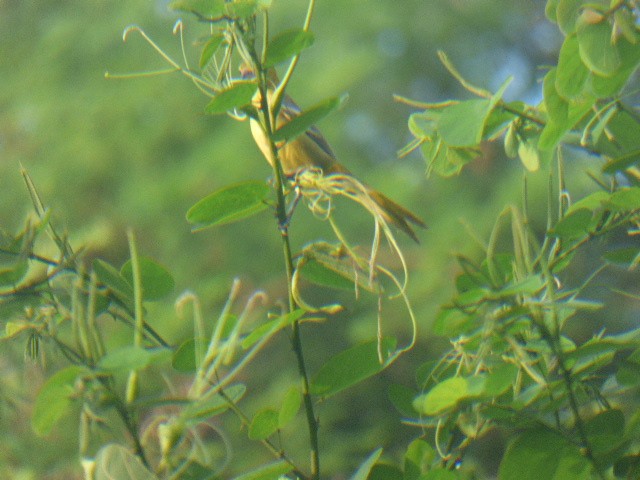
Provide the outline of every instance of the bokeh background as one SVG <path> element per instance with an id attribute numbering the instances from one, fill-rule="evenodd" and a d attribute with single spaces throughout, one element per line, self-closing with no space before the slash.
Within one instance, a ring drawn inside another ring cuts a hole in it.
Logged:
<path id="1" fill-rule="evenodd" d="M 0 0 L 0 229 L 17 230 L 32 207 L 20 173 L 20 164 L 29 172 L 58 225 L 68 232 L 73 245 L 85 247 L 88 260 L 99 256 L 119 266 L 127 258 L 126 229 L 131 226 L 138 235 L 140 251 L 164 264 L 176 277 L 175 300 L 185 289 L 199 294 L 209 321 L 216 319 L 234 277 L 242 280 L 244 297 L 261 288 L 275 301 L 285 296 L 280 239 L 273 219 L 268 212 L 240 223 L 192 234 L 184 216 L 189 207 L 210 192 L 240 180 L 269 178 L 270 169 L 251 140 L 247 123 L 203 114 L 207 100 L 188 79 L 179 74 L 124 80 L 106 80 L 103 74 L 141 72 L 167 67 L 158 55 L 135 33 L 122 43 L 123 28 L 137 23 L 172 57 L 181 59 L 179 39 L 171 30 L 179 15 L 168 10 L 166 1 L 80 0 Z M 432 336 L 429 329 L 439 306 L 449 298 L 457 269 L 454 254 L 478 255 L 479 248 L 470 231 L 484 239 L 505 204 L 519 204 L 523 170 L 516 160 L 505 159 L 499 145 L 487 145 L 484 158 L 473 163 L 454 179 L 426 178 L 424 161 L 417 153 L 399 161 L 395 153 L 410 139 L 406 124 L 411 108 L 393 101 L 393 93 L 428 102 L 470 97 L 440 65 L 436 52 L 443 49 L 467 79 L 480 86 L 495 90 L 510 74 L 515 78 L 505 97 L 538 103 L 544 71 L 536 67 L 553 63 L 562 38 L 556 28 L 545 19 L 544 1 L 476 0 L 320 0 L 313 20 L 314 46 L 304 53 L 289 90 L 303 108 L 335 94 L 349 93 L 347 105 L 319 125 L 340 159 L 359 177 L 413 210 L 430 225 L 420 233 L 421 245 L 400 238 L 411 268 L 410 292 L 421 328 L 418 347 L 386 372 L 319 405 L 324 469 L 336 479 L 351 471 L 375 446 L 382 445 L 390 458 L 397 460 L 409 440 L 421 432 L 402 424 L 386 395 L 389 382 L 413 386 L 415 367 L 440 354 L 449 340 Z M 47 373 L 47 366 L 25 364 L 21 350 L 0 344 L 0 369 L 15 391 L 15 403 L 2 405 L 0 421 L 0 470 L 20 478 L 75 478 L 80 476 L 75 450 L 76 420 L 71 418 L 48 438 L 35 438 L 29 428 L 29 401 Z M 307 291 L 313 303 L 338 299 L 347 306 L 346 312 L 302 331 L 312 373 L 332 355 L 350 345 L 375 336 L 376 300 L 365 296 L 358 301 L 344 292 Z M 242 405 L 250 413 L 296 376 L 294 358 L 283 334 L 244 376 L 252 390 Z M 291 237 L 296 250 L 315 239 L 330 239 L 330 227 L 299 207 L 292 225 Z M 191 334 L 191 326 L 178 320 L 172 300 L 152 306 L 153 323 L 164 336 L 177 343 Z M 273 0 L 271 19 L 273 33 L 302 24 L 307 5 L 304 0 Z M 339 218 L 352 241 L 368 245 L 373 224 L 359 209 L 340 204 Z M 482 475 L 492 474 L 503 440 L 492 437 L 469 453 Z M 542 226 L 546 209 L 546 173 L 531 177 L 531 210 Z M 230 470 L 236 471 L 269 458 L 259 449 L 238 441 Z M 390 304 L 385 312 L 387 329 L 406 340 L 410 328 L 401 307 Z M 191 44 L 205 32 L 204 26 L 185 16 L 185 34 L 190 61 L 196 63 L 197 51 Z M 284 448 L 304 460 L 305 426 L 283 438 Z M 569 178 L 569 187 L 579 191 L 588 181 L 585 177 Z M 230 438 L 245 436 L 232 422 L 226 427 Z"/>

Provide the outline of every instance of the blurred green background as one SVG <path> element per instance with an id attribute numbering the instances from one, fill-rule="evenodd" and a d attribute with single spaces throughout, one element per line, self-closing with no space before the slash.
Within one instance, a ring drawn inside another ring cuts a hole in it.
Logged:
<path id="1" fill-rule="evenodd" d="M 279 237 L 273 218 L 267 213 L 244 222 L 192 234 L 184 216 L 189 207 L 209 193 L 239 180 L 268 178 L 271 171 L 250 138 L 248 124 L 203 114 L 207 99 L 181 74 L 126 80 L 106 80 L 103 73 L 130 73 L 166 67 L 156 53 L 135 33 L 122 43 L 122 30 L 136 23 L 176 59 L 180 59 L 179 38 L 171 33 L 178 15 L 168 10 L 166 1 L 0 0 L 0 227 L 10 231 L 20 227 L 31 205 L 18 169 L 21 163 L 29 172 L 58 225 L 68 231 L 73 245 L 85 245 L 87 260 L 99 256 L 119 266 L 127 258 L 126 229 L 131 226 L 138 235 L 140 251 L 164 264 L 176 276 L 176 296 L 188 289 L 200 295 L 208 319 L 215 320 L 234 277 L 242 279 L 244 296 L 262 288 L 274 302 L 286 295 Z M 409 440 L 421 432 L 403 425 L 386 396 L 389 382 L 412 386 L 416 366 L 438 355 L 449 343 L 428 333 L 438 307 L 450 296 L 457 269 L 453 253 L 477 254 L 479 250 L 467 227 L 485 238 L 504 205 L 519 202 L 523 170 L 517 161 L 504 158 L 499 145 L 487 145 L 485 158 L 470 165 L 460 176 L 452 179 L 426 178 L 424 161 L 416 154 L 398 161 L 396 153 L 410 138 L 405 124 L 411 109 L 392 100 L 393 93 L 429 102 L 469 97 L 438 62 L 436 50 L 444 50 L 470 82 L 495 90 L 509 74 L 515 77 L 506 98 L 539 102 L 541 66 L 553 63 L 562 37 L 544 16 L 544 1 L 514 2 L 510 0 L 319 0 L 312 26 L 317 41 L 303 56 L 289 90 L 301 106 L 309 106 L 331 95 L 350 94 L 346 106 L 319 125 L 341 161 L 362 179 L 413 210 L 429 224 L 429 230 L 420 232 L 420 246 L 401 238 L 411 269 L 410 291 L 420 326 L 419 346 L 385 373 L 319 405 L 325 473 L 350 472 L 375 446 L 383 445 L 390 458 L 397 458 Z M 79 476 L 75 447 L 75 418 L 48 439 L 33 438 L 28 425 L 28 400 L 47 372 L 37 365 L 24 367 L 21 350 L 1 358 L 0 367 L 18 395 L 17 405 L 3 405 L 0 421 L 0 472 L 12 472 L 16 478 L 71 478 Z M 375 335 L 376 299 L 337 293 L 347 311 L 323 323 L 303 328 L 303 339 L 312 372 L 339 350 Z M 282 335 L 245 376 L 251 392 L 242 405 L 250 414 L 296 375 L 295 362 L 286 338 Z M 331 239 L 329 226 L 299 207 L 290 234 L 296 250 L 314 239 Z M 151 321 L 165 337 L 177 342 L 191 334 L 191 325 L 179 322 L 171 301 L 153 307 Z M 302 0 L 272 0 L 272 32 L 301 25 L 308 4 Z M 340 204 L 339 217 L 351 240 L 368 246 L 373 224 L 360 210 Z M 543 227 L 546 210 L 546 174 L 531 176 L 531 208 Z M 385 310 L 386 329 L 406 340 L 410 329 L 401 306 L 390 303 Z M 268 458 L 260 449 L 253 450 L 239 442 L 232 461 L 232 472 Z M 197 50 L 190 45 L 206 32 L 204 26 L 185 16 L 187 45 L 191 62 L 197 63 Z M 282 443 L 294 456 L 305 459 L 303 424 Z M 311 292 L 308 298 L 317 304 L 336 300 L 336 292 Z M 480 443 L 475 454 L 484 457 L 480 472 L 492 472 L 491 455 Z M 588 182 L 583 176 L 569 179 L 569 188 L 579 192 Z M 243 438 L 232 421 L 227 436 Z"/>

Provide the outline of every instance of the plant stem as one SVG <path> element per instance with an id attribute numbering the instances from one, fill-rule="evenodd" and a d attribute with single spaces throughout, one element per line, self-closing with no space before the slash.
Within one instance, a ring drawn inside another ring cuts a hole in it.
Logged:
<path id="1" fill-rule="evenodd" d="M 271 153 L 274 160 L 273 166 L 276 183 L 276 193 L 277 197 L 276 214 L 282 241 L 286 271 L 289 309 L 290 312 L 298 308 L 293 293 L 293 283 L 294 266 L 288 230 L 289 219 L 287 215 L 284 176 L 277 149 L 272 139 L 274 127 L 271 122 L 271 113 L 267 93 L 267 80 L 265 76 L 265 72 L 261 72 L 260 87 L 262 102 L 261 109 L 263 113 L 263 127 L 269 141 Z M 291 342 L 296 358 L 301 381 L 303 400 L 309 432 L 311 453 L 310 454 L 310 480 L 319 480 L 320 463 L 319 458 L 318 425 L 309 386 L 309 379 L 304 358 L 299 321 L 295 321 L 292 326 Z"/>
<path id="2" fill-rule="evenodd" d="M 309 379 L 304 358 L 300 329 L 300 323 L 296 320 L 292 326 L 291 342 L 296 358 L 301 381 L 303 400 L 309 432 L 311 452 L 310 469 L 310 480 L 319 480 L 319 464 L 318 423 L 315 414 L 309 387 Z M 292 288 L 294 268 L 288 229 L 288 221 L 286 209 L 286 201 L 282 169 L 275 144 L 270 140 L 272 153 L 275 160 L 274 168 L 276 179 L 277 207 L 277 217 L 283 246 L 283 250 L 286 268 L 289 312 L 294 311 L 297 307 Z M 268 124 L 268 115 L 264 115 Z M 272 131 L 268 133 L 270 139 Z"/>

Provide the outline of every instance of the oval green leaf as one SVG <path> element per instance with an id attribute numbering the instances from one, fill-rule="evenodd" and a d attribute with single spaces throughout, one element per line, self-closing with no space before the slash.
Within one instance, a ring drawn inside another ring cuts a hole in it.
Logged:
<path id="1" fill-rule="evenodd" d="M 248 334 L 243 340 L 241 345 L 244 350 L 251 348 L 256 343 L 266 336 L 272 335 L 283 328 L 287 327 L 300 318 L 306 313 L 303 309 L 298 309 L 267 322 L 257 327 Z"/>
<path id="2" fill-rule="evenodd" d="M 257 86 L 254 82 L 238 81 L 228 88 L 219 92 L 209 103 L 205 108 L 205 112 L 209 114 L 223 114 L 227 112 L 250 104 L 253 97 L 257 90 Z"/>
<path id="3" fill-rule="evenodd" d="M 267 208 L 265 201 L 269 194 L 269 187 L 266 183 L 257 181 L 249 181 L 229 186 L 211 194 L 198 202 L 187 211 L 187 219 L 189 223 L 194 224 L 192 231 L 198 231 L 208 227 L 217 226 L 235 222 L 254 215 Z"/>
<path id="4" fill-rule="evenodd" d="M 195 372 L 197 368 L 196 361 L 196 341 L 194 338 L 190 338 L 181 344 L 173 354 L 172 359 L 172 367 L 177 371 L 183 373 L 188 373 Z M 207 347 L 207 341 L 201 338 L 197 340 L 200 351 L 205 351 Z"/>
<path id="5" fill-rule="evenodd" d="M 271 408 L 267 408 L 257 412 L 252 421 L 249 427 L 248 435 L 251 440 L 263 440 L 267 438 L 277 431 L 279 415 L 277 411 Z"/>
<path id="6" fill-rule="evenodd" d="M 282 32 L 276 36 L 269 42 L 265 64 L 267 68 L 274 66 L 298 54 L 303 50 L 311 46 L 314 41 L 314 36 L 311 32 L 300 29 L 292 29 Z"/>
<path id="7" fill-rule="evenodd" d="M 551 119 L 559 123 L 562 123 L 566 121 L 568 114 L 568 104 L 566 100 L 559 95 L 556 89 L 557 77 L 557 68 L 552 68 L 547 73 L 543 82 L 543 87 L 544 103 L 548 114 Z"/>
<path id="8" fill-rule="evenodd" d="M 566 240 L 579 238 L 588 235 L 590 225 L 593 217 L 592 212 L 586 209 L 580 209 L 571 212 L 560 220 L 555 226 L 552 231 L 551 234 Z"/>
<path id="9" fill-rule="evenodd" d="M 399 384 L 390 384 L 388 391 L 388 398 L 399 413 L 406 418 L 415 418 L 418 412 L 413 407 L 412 403 L 417 394 L 413 389 Z"/>
<path id="10" fill-rule="evenodd" d="M 531 172 L 534 172 L 538 170 L 540 165 L 540 158 L 538 150 L 535 141 L 529 138 L 525 138 L 519 143 L 518 150 L 518 155 L 522 163 L 527 170 Z"/>
<path id="11" fill-rule="evenodd" d="M 419 396 L 414 400 L 413 405 L 416 410 L 423 414 L 431 416 L 436 415 L 442 412 L 455 407 L 459 401 L 470 396 L 470 391 L 468 379 L 461 377 L 451 377 L 437 384 L 427 393 Z"/>
<path id="12" fill-rule="evenodd" d="M 478 145 L 482 139 L 483 131 L 486 119 L 491 110 L 491 100 L 475 99 L 465 101 L 445 108 L 442 113 L 438 121 L 438 129 L 442 138 L 447 145 L 453 147 L 469 147 Z"/>
<path id="13" fill-rule="evenodd" d="M 303 112 L 278 129 L 273 134 L 273 139 L 275 142 L 290 141 L 309 130 L 315 124 L 339 108 L 346 100 L 347 95 L 340 97 L 333 97 L 323 101 Z"/>
<path id="14" fill-rule="evenodd" d="M 300 409 L 302 398 L 298 387 L 292 386 L 287 392 L 281 404 L 278 414 L 278 428 L 282 429 L 294 419 Z"/>
<path id="15" fill-rule="evenodd" d="M 601 21 L 597 23 L 591 23 L 584 17 L 587 12 L 583 13 L 578 22 L 577 35 L 580 57 L 588 69 L 598 75 L 607 77 L 613 75 L 621 65 L 621 59 L 616 45 L 612 44 L 611 39 L 611 27 L 606 20 Z"/>
<path id="16" fill-rule="evenodd" d="M 576 22 L 579 14 L 582 1 L 576 0 L 558 0 L 555 15 L 559 27 L 563 34 L 566 36 L 570 35 L 575 29 Z"/>
<path id="17" fill-rule="evenodd" d="M 141 257 L 139 260 L 139 265 L 143 295 L 143 299 L 150 301 L 162 299 L 168 295 L 175 288 L 175 282 L 172 276 L 167 269 L 152 259 L 147 257 Z M 133 276 L 131 259 L 125 263 L 121 269 L 121 276 L 127 280 L 133 286 Z"/>
<path id="18" fill-rule="evenodd" d="M 74 385 L 78 377 L 85 373 L 85 369 L 78 366 L 71 366 L 59 371 L 46 381 L 40 390 L 34 404 L 31 419 L 32 428 L 37 435 L 43 436 L 49 434 L 55 425 L 65 414 L 72 405 L 71 396 L 74 390 Z"/>
<path id="19" fill-rule="evenodd" d="M 353 291 L 355 279 L 349 278 L 340 271 L 327 265 L 315 258 L 311 258 L 303 263 L 299 268 L 299 272 L 306 279 L 311 282 L 322 286 L 344 290 Z M 349 265 L 351 269 L 352 277 L 354 276 L 353 272 L 353 268 Z M 341 260 L 337 259 L 334 261 L 338 262 Z"/>
<path id="20" fill-rule="evenodd" d="M 173 10 L 183 11 L 202 15 L 209 18 L 220 17 L 225 13 L 225 0 L 176 0 L 169 3 L 169 8 Z"/>
<path id="21" fill-rule="evenodd" d="M 224 36 L 220 34 L 212 36 L 205 44 L 203 47 L 200 58 L 199 63 L 200 68 L 203 69 L 208 65 L 211 59 L 220 46 L 224 40 Z"/>
<path id="22" fill-rule="evenodd" d="M 579 50 L 579 45 L 576 34 L 572 34 L 565 39 L 560 50 L 557 69 L 555 77 L 555 87 L 559 95 L 565 99 L 571 99 L 577 97 L 583 92 L 589 75 L 589 71 L 580 59 Z"/>
<path id="23" fill-rule="evenodd" d="M 339 353 L 322 366 L 312 381 L 310 389 L 312 394 L 328 397 L 360 382 L 378 373 L 384 369 L 385 365 L 380 363 L 378 357 L 378 341 L 374 340 L 369 342 L 356 346 Z M 392 338 L 385 338 L 382 342 L 382 351 L 385 358 L 395 349 L 396 341 Z"/>

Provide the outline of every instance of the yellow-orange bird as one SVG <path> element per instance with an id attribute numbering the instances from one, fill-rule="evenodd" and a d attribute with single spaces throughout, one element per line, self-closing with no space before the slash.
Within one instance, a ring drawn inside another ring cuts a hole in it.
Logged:
<path id="1" fill-rule="evenodd" d="M 346 175 L 355 178 L 349 170 L 338 162 L 326 139 L 316 127 L 311 127 L 309 130 L 279 147 L 278 154 L 283 172 L 287 177 L 292 177 L 301 171 L 307 169 L 321 169 L 324 175 L 339 174 Z M 413 213 L 390 199 L 378 191 L 362 183 L 366 189 L 366 193 L 376 204 L 380 214 L 386 222 L 391 224 L 400 229 L 418 243 L 418 239 L 410 223 L 425 228 L 425 223 Z M 266 134 L 257 120 L 251 119 L 251 130 L 254 140 L 266 159 L 273 168 L 274 162 L 273 155 Z M 289 96 L 285 95 L 278 113 L 274 130 L 281 127 L 300 114 L 301 110 Z M 278 82 L 275 73 L 272 69 L 269 73 L 269 86 L 267 95 L 269 102 L 269 109 L 273 108 L 273 92 Z M 250 68 L 243 66 L 241 72 L 244 78 L 250 78 L 254 76 Z M 259 90 L 254 97 L 253 103 L 256 108 L 261 108 L 261 96 Z"/>

